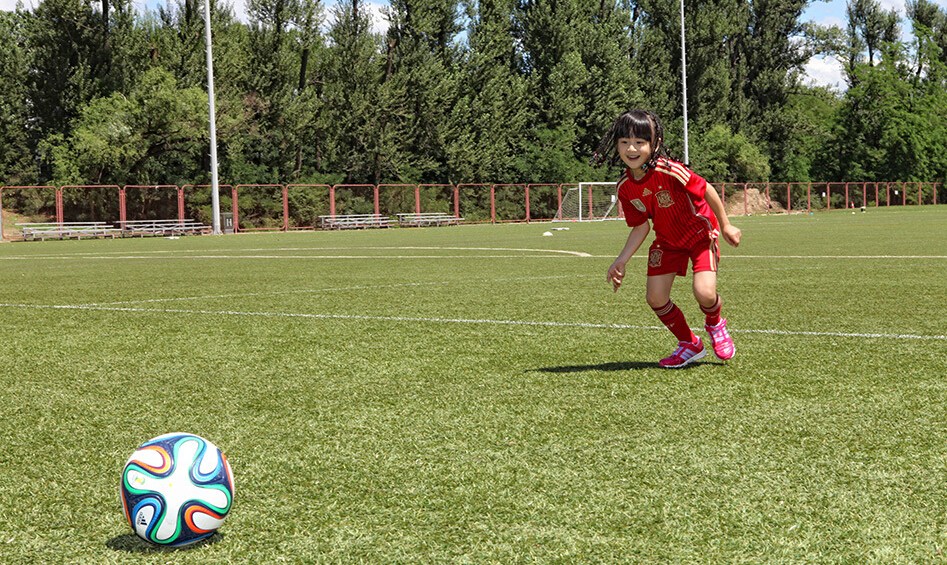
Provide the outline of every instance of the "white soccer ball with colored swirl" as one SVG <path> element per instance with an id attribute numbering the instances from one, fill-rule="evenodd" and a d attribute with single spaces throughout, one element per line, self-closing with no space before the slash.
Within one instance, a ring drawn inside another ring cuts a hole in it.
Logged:
<path id="1" fill-rule="evenodd" d="M 234 498 L 234 482 L 230 466 L 222 452 L 212 443 L 200 436 L 184 433 L 172 433 L 157 437 L 139 446 L 126 463 L 122 474 L 120 491 L 125 516 L 135 533 L 142 539 L 150 543 L 166 546 L 183 546 L 208 538 L 220 527 L 232 507 Z"/>

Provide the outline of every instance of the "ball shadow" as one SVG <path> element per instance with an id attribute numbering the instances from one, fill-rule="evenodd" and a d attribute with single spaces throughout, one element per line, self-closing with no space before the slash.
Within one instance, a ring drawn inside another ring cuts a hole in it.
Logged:
<path id="1" fill-rule="evenodd" d="M 128 553 L 147 554 L 174 553 L 172 552 L 187 551 L 208 545 L 212 545 L 221 542 L 225 534 L 217 532 L 207 538 L 189 545 L 174 547 L 156 545 L 146 542 L 136 535 L 132 533 L 125 534 L 117 536 L 109 540 L 105 543 L 106 547 L 114 551 L 120 551 Z"/>

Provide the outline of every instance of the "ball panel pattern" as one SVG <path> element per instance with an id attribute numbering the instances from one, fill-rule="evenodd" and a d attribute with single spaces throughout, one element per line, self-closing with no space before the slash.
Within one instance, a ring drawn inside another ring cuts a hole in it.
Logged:
<path id="1" fill-rule="evenodd" d="M 160 545 L 175 546 L 187 545 L 209 537 L 223 522 L 233 503 L 233 479 L 229 464 L 214 444 L 196 435 L 178 433 L 163 435 L 142 444 L 128 460 L 122 473 L 121 496 L 125 516 L 135 533 L 144 540 Z"/>

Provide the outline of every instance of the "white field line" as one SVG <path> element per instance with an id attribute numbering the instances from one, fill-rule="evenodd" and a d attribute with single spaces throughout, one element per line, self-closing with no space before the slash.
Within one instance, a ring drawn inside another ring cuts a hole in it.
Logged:
<path id="1" fill-rule="evenodd" d="M 1 259 L 12 260 L 48 259 L 63 260 L 79 260 L 83 259 L 102 260 L 153 260 L 157 259 L 192 260 L 196 259 L 215 260 L 262 259 L 270 260 L 283 259 L 303 260 L 307 259 L 328 260 L 371 260 L 446 259 L 506 259 L 510 258 L 527 259 L 566 258 L 566 256 L 553 254 L 537 255 L 510 254 L 512 255 L 205 255 L 160 257 L 136 255 L 122 256 L 87 256 L 81 257 L 59 256 L 27 257 L 6 257 Z"/>
<path id="2" fill-rule="evenodd" d="M 352 252 L 354 248 L 321 248 L 317 249 L 295 248 L 239 250 L 216 250 L 210 255 L 207 250 L 184 250 L 141 252 L 130 254 L 120 252 L 91 254 L 83 253 L 56 255 L 22 255 L 0 256 L 0 260 L 13 261 L 36 260 L 156 260 L 172 259 L 189 260 L 283 259 L 337 260 L 350 259 L 468 259 L 533 258 L 574 257 L 600 259 L 613 259 L 614 255 L 595 255 L 578 251 L 550 249 L 441 247 L 366 247 L 357 249 L 374 250 L 403 250 L 500 251 L 504 252 L 533 253 L 518 255 L 383 255 L 345 255 L 313 254 L 275 255 L 272 251 L 324 251 L 328 249 L 341 249 Z M 859 260 L 947 260 L 947 255 L 723 255 L 723 259 L 734 259 Z M 243 254 L 250 251 L 269 251 L 271 254 Z M 640 259 L 645 256 L 639 255 L 632 259 Z M 203 253 L 196 256 L 190 253 Z"/>
<path id="3" fill-rule="evenodd" d="M 666 331 L 664 326 L 644 326 L 623 324 L 514 320 L 390 316 L 297 313 L 287 312 L 255 312 L 223 310 L 165 309 L 72 305 L 51 305 L 0 303 L 0 308 L 21 309 L 66 310 L 164 314 L 181 314 L 215 316 L 231 316 L 328 320 L 349 320 L 366 321 L 462 324 L 572 328 Z M 729 331 L 736 333 L 868 339 L 927 340 L 947 341 L 947 335 L 932 335 L 831 332 L 743 329 Z"/>
<path id="4" fill-rule="evenodd" d="M 864 259 L 869 260 L 891 259 L 902 260 L 927 259 L 947 259 L 947 255 L 731 255 L 723 254 L 720 259 L 739 259 L 743 258 L 750 259 L 800 259 L 804 260 L 809 259 L 849 259 L 860 260 Z M 596 258 L 610 258 L 614 256 L 610 255 L 589 255 L 589 257 Z M 646 256 L 639 255 L 634 257 L 641 258 Z"/>
<path id="5" fill-rule="evenodd" d="M 247 293 L 239 293 L 163 298 L 80 304 L 75 306 L 108 306 L 170 302 L 252 297 L 303 294 L 314 294 L 326 292 L 340 292 L 366 290 L 375 290 L 385 288 L 406 288 L 428 286 L 444 286 L 454 284 L 454 281 L 433 281 L 431 282 L 421 282 L 369 285 L 358 285 L 339 287 L 333 287 L 313 289 L 298 289 L 282 291 L 274 291 Z M 498 279 L 484 279 L 470 282 L 504 282 L 550 280 L 576 278 L 576 275 L 549 275 L 536 277 L 517 277 Z"/>
<path id="6" fill-rule="evenodd" d="M 82 253 L 51 255 L 23 255 L 0 257 L 7 260 L 52 259 L 91 259 L 96 260 L 117 259 L 287 259 L 406 259 L 419 258 L 426 259 L 449 258 L 507 258 L 532 257 L 528 255 L 356 255 L 350 253 L 362 250 L 403 251 L 461 251 L 523 253 L 538 253 L 540 257 L 560 256 L 591 257 L 586 252 L 556 249 L 471 247 L 421 247 L 402 246 L 398 247 L 346 247 L 324 248 L 273 248 L 222 250 L 174 250 L 137 252 L 131 255 L 126 252 Z M 294 251 L 324 252 L 329 250 L 341 250 L 351 252 L 345 255 L 274 255 L 273 252 Z M 262 251 L 268 254 L 245 254 L 251 252 L 258 253 Z M 201 253 L 196 256 L 191 253 Z"/>

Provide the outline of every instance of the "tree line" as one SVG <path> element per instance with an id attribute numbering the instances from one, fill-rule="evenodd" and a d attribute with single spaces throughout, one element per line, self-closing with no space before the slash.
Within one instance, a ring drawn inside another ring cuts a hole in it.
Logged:
<path id="1" fill-rule="evenodd" d="M 387 32 L 374 33 L 366 0 L 248 0 L 246 22 L 239 21 L 227 2 L 212 3 L 220 179 L 232 183 L 525 183 L 610 180 L 617 171 L 591 167 L 589 159 L 600 137 L 618 113 L 632 107 L 647 107 L 664 117 L 671 151 L 681 158 L 683 125 L 679 4 L 663 0 L 391 0 L 386 10 Z M 947 12 L 929 0 L 908 0 L 904 17 L 883 8 L 878 0 L 848 0 L 844 27 L 822 27 L 800 21 L 809 0 L 686 0 L 688 111 L 691 167 L 712 181 L 944 181 L 947 166 Z M 199 184 L 209 182 L 208 133 L 203 11 L 201 0 L 175 0 L 154 12 L 138 13 L 130 0 L 43 0 L 33 9 L 0 14 L 0 184 Z M 847 88 L 842 92 L 804 84 L 803 65 L 816 53 L 842 60 Z"/>

